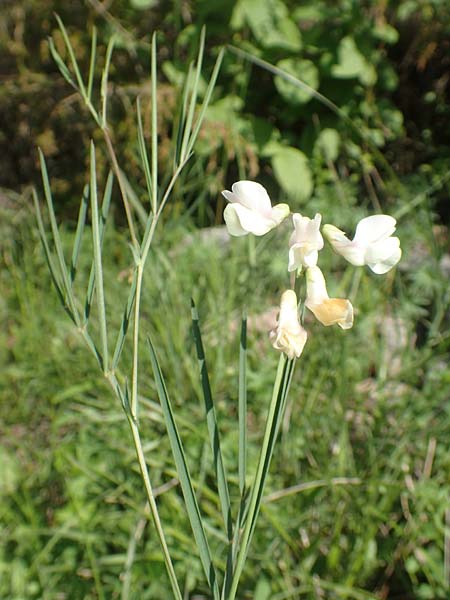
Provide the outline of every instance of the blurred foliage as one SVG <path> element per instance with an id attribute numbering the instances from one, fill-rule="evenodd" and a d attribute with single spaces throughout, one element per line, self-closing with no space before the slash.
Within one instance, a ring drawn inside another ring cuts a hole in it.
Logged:
<path id="1" fill-rule="evenodd" d="M 159 62 L 161 72 L 159 131 L 162 165 L 175 106 L 175 88 L 181 84 L 188 61 L 195 52 L 200 24 L 206 24 L 208 49 L 206 64 L 211 66 L 219 46 L 230 43 L 297 77 L 336 105 L 342 113 L 337 114 L 310 93 L 228 51 L 215 97 L 198 147 L 194 175 L 184 182 L 181 204 L 195 207 L 200 224 L 220 221 L 221 200 L 214 211 L 218 191 L 229 181 L 246 177 L 277 181 L 282 193 L 300 206 L 326 178 L 333 184 L 336 175 L 361 183 L 366 195 L 387 200 L 400 191 L 395 174 L 408 174 L 426 163 L 442 176 L 450 169 L 450 112 L 449 105 L 450 7 L 445 0 L 403 0 L 394 4 L 382 1 L 360 1 L 221 0 L 219 4 L 203 0 L 160 2 L 153 0 L 88 1 L 76 5 L 58 0 L 8 1 L 0 19 L 0 69 L 4 78 L 0 94 L 0 152 L 4 158 L 0 167 L 0 186 L 16 189 L 38 181 L 35 143 L 40 145 L 48 159 L 62 201 L 70 208 L 84 183 L 85 149 L 88 138 L 97 136 L 89 115 L 80 111 L 78 99 L 62 79 L 48 51 L 47 36 L 54 35 L 59 51 L 65 52 L 52 12 L 57 12 L 68 26 L 78 59 L 87 71 L 92 25 L 98 28 L 101 55 L 112 33 L 117 37 L 110 81 L 113 110 L 113 134 L 128 175 L 139 194 L 145 193 L 142 178 L 133 159 L 137 151 L 135 118 L 132 109 L 139 94 L 145 107 L 149 92 L 148 61 L 150 32 L 160 31 Z"/>

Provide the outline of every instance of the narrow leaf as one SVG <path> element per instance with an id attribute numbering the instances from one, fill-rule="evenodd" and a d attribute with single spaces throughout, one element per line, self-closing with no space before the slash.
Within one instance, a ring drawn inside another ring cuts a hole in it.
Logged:
<path id="1" fill-rule="evenodd" d="M 111 368 L 113 372 L 117 368 L 121 355 L 128 330 L 135 299 L 137 280 L 137 269 L 134 270 L 133 278 L 126 305 L 124 311 L 120 328 L 115 347 Z"/>
<path id="2" fill-rule="evenodd" d="M 220 596 L 215 568 L 213 563 L 198 504 L 185 456 L 181 440 L 174 417 L 173 411 L 164 380 L 152 342 L 148 339 L 151 362 L 158 394 L 165 421 L 171 447 L 191 526 L 199 551 L 200 557 L 210 589 L 215 600 L 219 600 Z"/>
<path id="3" fill-rule="evenodd" d="M 192 132 L 192 128 L 198 93 L 198 89 L 200 78 L 205 42 L 205 28 L 203 27 L 201 31 L 197 61 L 195 73 L 191 91 L 190 92 L 190 100 L 183 137 L 180 157 L 182 162 L 189 153 L 188 147 Z"/>
<path id="4" fill-rule="evenodd" d="M 102 112 L 102 126 L 106 128 L 107 122 L 107 113 L 108 81 L 110 65 L 112 54 L 114 49 L 115 39 L 114 34 L 110 39 L 107 46 L 105 64 L 102 74 L 101 85 Z"/>
<path id="5" fill-rule="evenodd" d="M 238 399 L 239 413 L 238 419 L 239 423 L 239 460 L 238 458 L 239 485 L 241 497 L 243 497 L 245 490 L 246 466 L 247 442 L 247 392 L 246 369 L 247 337 L 247 319 L 245 314 L 242 319 L 240 343 L 239 364 L 239 395 Z"/>
<path id="6" fill-rule="evenodd" d="M 110 206 L 113 181 L 113 175 L 111 170 L 108 175 L 102 202 L 101 217 L 99 229 L 101 244 L 103 241 L 104 231 Z M 90 315 L 90 310 L 92 303 L 95 285 L 95 265 L 93 261 L 91 268 L 85 301 L 84 322 L 86 324 Z"/>
<path id="7" fill-rule="evenodd" d="M 190 62 L 183 88 L 183 93 L 180 112 L 178 120 L 176 142 L 174 157 L 174 164 L 175 168 L 181 163 L 181 150 L 183 138 L 183 135 L 185 128 L 187 116 L 187 107 L 189 91 L 192 85 L 193 71 L 193 64 Z"/>
<path id="8" fill-rule="evenodd" d="M 97 193 L 96 160 L 94 143 L 91 140 L 90 159 L 90 191 L 93 245 L 94 257 L 95 281 L 97 303 L 99 316 L 103 366 L 103 370 L 106 374 L 108 370 L 108 356 L 107 327 L 105 306 L 103 276 L 102 265 L 102 254 L 100 232 L 100 220 L 98 212 Z"/>
<path id="9" fill-rule="evenodd" d="M 68 52 L 76 78 L 78 85 L 79 90 L 84 98 L 88 98 L 87 97 L 86 89 L 78 65 L 73 48 L 68 35 L 65 27 L 62 21 L 58 15 L 54 15 L 57 21 L 60 29 Z"/>
<path id="10" fill-rule="evenodd" d="M 73 248 L 70 269 L 70 280 L 72 284 L 75 280 L 81 243 L 86 221 L 87 212 L 89 196 L 89 187 L 87 184 L 84 189 L 80 204 L 78 219 Z"/>
<path id="11" fill-rule="evenodd" d="M 38 150 L 39 155 L 42 179 L 49 213 L 51 229 L 63 285 L 65 304 L 67 304 L 76 322 L 78 323 L 78 312 L 76 308 L 75 301 L 70 281 L 70 278 L 65 259 L 61 240 L 56 219 L 50 185 L 44 156 L 40 148 Z"/>
<path id="12" fill-rule="evenodd" d="M 211 98 L 217 79 L 220 69 L 223 58 L 224 52 L 223 48 L 219 53 L 206 92 L 196 123 L 191 136 L 189 142 L 187 153 L 190 154 L 197 138 L 205 116 L 207 108 L 210 102 Z"/>
<path id="13" fill-rule="evenodd" d="M 45 256 L 52 280 L 59 297 L 62 305 L 68 310 L 67 308 L 62 289 L 62 285 L 59 280 L 60 276 L 58 273 L 57 267 L 55 266 L 47 240 L 40 207 L 38 198 L 35 190 L 33 188 L 33 197 L 39 233 Z M 74 322 L 74 316 L 69 312 L 70 317 Z"/>
<path id="14" fill-rule="evenodd" d="M 137 114 L 138 136 L 138 141 L 142 167 L 144 172 L 148 196 L 151 203 L 152 195 L 152 180 L 145 139 L 142 119 L 141 110 L 140 98 L 138 96 L 137 101 Z"/>
<path id="15" fill-rule="evenodd" d="M 96 55 L 97 41 L 97 31 L 95 25 L 92 30 L 91 50 L 90 57 L 89 74 L 88 79 L 87 92 L 87 96 L 91 101 L 92 97 L 92 92 L 95 70 Z"/>
<path id="16" fill-rule="evenodd" d="M 158 150 L 157 127 L 157 110 L 158 106 L 157 97 L 157 79 L 156 56 L 156 51 L 157 47 L 156 42 L 156 33 L 154 33 L 152 37 L 151 52 L 151 157 L 152 165 L 151 169 L 152 191 L 152 205 L 153 213 L 157 214 L 158 190 Z"/>
<path id="17" fill-rule="evenodd" d="M 263 492 L 271 461 L 279 425 L 281 421 L 290 379 L 292 377 L 294 361 L 288 361 L 283 353 L 280 358 L 267 418 L 262 446 L 254 482 L 252 487 L 247 517 L 230 589 L 227 600 L 234 600 L 242 571 L 247 557 L 249 547 L 254 531 L 260 508 Z"/>
<path id="18" fill-rule="evenodd" d="M 50 52 L 64 79 L 73 87 L 78 90 L 77 85 L 73 79 L 69 70 L 63 59 L 56 49 L 56 48 L 52 39 L 53 38 L 49 38 L 48 40 Z"/>
<path id="19" fill-rule="evenodd" d="M 214 465 L 215 469 L 219 496 L 226 534 L 230 541 L 232 538 L 232 523 L 230 501 L 227 479 L 221 448 L 219 432 L 207 367 L 201 335 L 199 323 L 198 313 L 193 300 L 191 300 L 192 326 L 199 364 L 201 383 L 205 407 L 207 424 L 209 433 Z"/>

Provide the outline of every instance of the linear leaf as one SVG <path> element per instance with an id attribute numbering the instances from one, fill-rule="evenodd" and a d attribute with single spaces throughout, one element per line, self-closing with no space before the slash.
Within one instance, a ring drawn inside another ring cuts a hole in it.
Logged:
<path id="1" fill-rule="evenodd" d="M 51 191 L 46 165 L 44 155 L 39 147 L 38 151 L 40 162 L 41 172 L 44 189 L 44 193 L 46 198 L 49 214 L 52 233 L 61 276 L 62 280 L 65 302 L 68 306 L 77 324 L 79 319 L 74 297 L 70 281 L 70 277 L 65 260 L 62 244 L 56 219 Z"/>
<path id="2" fill-rule="evenodd" d="M 56 48 L 52 39 L 53 38 L 49 38 L 48 40 L 50 52 L 64 79 L 73 87 L 78 90 L 77 85 L 73 79 L 69 70 L 63 59 L 56 49 Z"/>
<path id="3" fill-rule="evenodd" d="M 244 495 L 245 488 L 246 468 L 247 440 L 247 391 L 246 368 L 247 338 L 247 319 L 245 314 L 242 319 L 240 343 L 239 364 L 239 394 L 238 398 L 239 412 L 239 459 L 238 463 L 239 481 L 239 485 L 241 497 Z"/>
<path id="4" fill-rule="evenodd" d="M 100 232 L 100 220 L 98 211 L 97 194 L 97 181 L 96 170 L 95 147 L 93 141 L 91 141 L 90 154 L 90 191 L 93 247 L 94 257 L 95 280 L 96 294 L 100 325 L 101 344 L 102 348 L 103 370 L 106 374 L 108 370 L 108 354 L 107 331 L 104 291 L 102 263 L 102 254 Z"/>
<path id="5" fill-rule="evenodd" d="M 219 496 L 226 534 L 231 541 L 232 537 L 232 523 L 230 501 L 227 479 L 221 448 L 219 432 L 214 404 L 211 389 L 200 329 L 198 313 L 193 300 L 191 300 L 192 326 L 199 364 L 201 383 L 205 405 L 206 417 L 216 476 Z"/>
<path id="6" fill-rule="evenodd" d="M 146 182 L 147 190 L 150 202 L 152 198 L 152 180 L 145 139 L 142 119 L 141 110 L 140 98 L 138 96 L 137 101 L 137 114 L 138 136 L 138 141 L 139 149 L 141 160 L 142 167 L 144 172 Z"/>
<path id="7" fill-rule="evenodd" d="M 165 421 L 171 447 L 190 522 L 197 545 L 202 563 L 209 586 L 215 600 L 220 598 L 215 568 L 213 563 L 196 496 L 194 490 L 181 439 L 178 431 L 169 397 L 153 344 L 148 337 L 151 362 L 158 394 Z"/>
<path id="8" fill-rule="evenodd" d="M 107 46 L 105 64 L 102 74 L 101 85 L 102 112 L 102 124 L 105 128 L 107 124 L 107 118 L 106 120 L 107 113 L 108 81 L 110 65 L 112 54 L 114 49 L 115 39 L 114 34 L 110 39 Z"/>
<path id="9" fill-rule="evenodd" d="M 59 280 L 60 275 L 58 275 L 57 267 L 55 266 L 47 240 L 38 198 L 35 190 L 33 188 L 33 197 L 39 233 L 45 256 L 54 285 L 63 306 L 68 310 L 62 289 L 62 285 Z M 74 322 L 74 317 L 69 310 L 69 315 Z"/>
<path id="10" fill-rule="evenodd" d="M 87 91 L 87 96 L 91 101 L 92 96 L 92 92 L 95 70 L 96 55 L 97 41 L 97 31 L 95 25 L 92 30 L 91 50 L 90 59 L 88 80 Z"/>
<path id="11" fill-rule="evenodd" d="M 183 93 L 179 117 L 178 120 L 176 141 L 174 157 L 174 167 L 176 168 L 180 164 L 181 150 L 187 115 L 187 106 L 189 94 L 189 90 L 192 84 L 191 82 L 193 75 L 193 64 L 190 62 L 187 74 L 185 78 L 183 89 Z"/>
<path id="12" fill-rule="evenodd" d="M 86 89 L 79 69 L 77 60 L 71 43 L 65 27 L 62 21 L 58 15 L 54 15 L 57 21 L 60 29 L 68 52 L 77 81 L 79 90 L 84 98 L 87 98 Z"/>
<path id="13" fill-rule="evenodd" d="M 73 248 L 70 269 L 70 280 L 72 284 L 75 280 L 81 243 L 86 221 L 89 197 L 89 187 L 87 184 L 84 188 L 80 204 L 78 219 Z"/>
<path id="14" fill-rule="evenodd" d="M 108 175 L 102 202 L 100 226 L 99 225 L 100 242 L 103 243 L 104 231 L 110 206 L 113 181 L 113 173 L 110 171 Z M 92 303 L 95 285 L 95 266 L 93 261 L 91 268 L 85 301 L 84 322 L 86 324 L 90 315 L 90 310 Z"/>
<path id="15" fill-rule="evenodd" d="M 192 132 L 192 128 L 198 93 L 198 89 L 200 78 L 205 42 L 205 28 L 203 27 L 201 31 L 198 54 L 196 68 L 192 88 L 190 91 L 190 100 L 183 137 L 180 157 L 182 162 L 189 153 L 188 147 Z"/>
<path id="16" fill-rule="evenodd" d="M 152 164 L 151 168 L 152 190 L 152 205 L 153 213 L 157 214 L 158 190 L 158 161 L 157 116 L 158 105 L 157 98 L 157 79 L 156 56 L 156 51 L 157 47 L 156 42 L 156 33 L 153 32 L 151 48 L 151 160 Z"/>
<path id="17" fill-rule="evenodd" d="M 137 281 L 137 269 L 134 270 L 133 278 L 124 312 L 119 332 L 117 339 L 113 356 L 111 368 L 113 372 L 117 368 L 123 348 L 128 329 L 130 322 L 132 310 L 134 305 Z"/>
<path id="18" fill-rule="evenodd" d="M 271 461 L 280 422 L 282 418 L 282 412 L 284 408 L 290 381 L 293 373 L 294 361 L 289 361 L 283 353 L 280 358 L 267 418 L 264 436 L 256 474 L 251 491 L 247 517 L 230 589 L 227 600 L 234 600 L 239 582 L 255 527 L 260 507 L 265 484 Z"/>
<path id="19" fill-rule="evenodd" d="M 215 86 L 220 69 L 224 54 L 224 48 L 219 53 L 212 73 L 210 81 L 208 85 L 202 105 L 194 128 L 191 136 L 189 142 L 187 153 L 189 154 L 191 153 L 204 119 L 208 105 L 209 105 L 213 90 Z"/>

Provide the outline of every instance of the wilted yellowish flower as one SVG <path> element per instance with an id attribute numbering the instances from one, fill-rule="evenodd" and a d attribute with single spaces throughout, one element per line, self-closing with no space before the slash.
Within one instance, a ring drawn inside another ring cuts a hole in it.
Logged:
<path id="1" fill-rule="evenodd" d="M 227 190 L 222 191 L 223 196 L 227 199 L 229 203 L 224 210 L 224 219 L 229 233 L 234 236 L 243 236 L 251 233 L 257 236 L 262 236 L 282 222 L 289 215 L 290 211 L 288 204 L 279 204 L 273 207 L 268 194 L 264 187 L 258 183 L 246 180 L 233 183 L 231 192 Z"/>
<path id="2" fill-rule="evenodd" d="M 329 298 L 324 277 L 319 267 L 315 266 L 307 269 L 306 273 L 307 291 L 307 297 L 305 303 L 306 307 L 310 310 L 321 323 L 326 326 L 337 324 L 343 329 L 351 328 L 353 324 L 353 307 L 351 303 L 348 299 Z"/>
<path id="3" fill-rule="evenodd" d="M 396 221 L 393 217 L 386 215 L 373 215 L 363 219 L 358 223 L 353 241 L 348 239 L 344 232 L 332 225 L 324 225 L 323 234 L 332 245 L 334 250 L 352 264 L 356 266 L 368 265 L 372 271 L 379 275 L 387 272 L 398 263 L 401 257 L 400 239 L 392 236 L 396 228 Z"/>
<path id="4" fill-rule="evenodd" d="M 297 298 L 294 290 L 287 290 L 282 294 L 280 306 L 280 310 L 277 327 L 270 334 L 270 338 L 275 349 L 283 352 L 291 359 L 300 357 L 307 339 L 307 333 L 300 323 L 298 317 Z"/>

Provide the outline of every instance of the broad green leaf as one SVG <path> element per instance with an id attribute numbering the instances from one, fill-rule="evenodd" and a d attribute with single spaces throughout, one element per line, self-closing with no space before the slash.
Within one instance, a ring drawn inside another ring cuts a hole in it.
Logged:
<path id="1" fill-rule="evenodd" d="M 276 76 L 274 80 L 277 89 L 284 99 L 291 104 L 303 104 L 308 102 L 313 96 L 312 90 L 317 90 L 319 86 L 319 71 L 312 61 L 308 60 L 300 60 L 293 58 L 287 58 L 278 62 L 276 66 L 280 69 L 297 78 L 311 88 L 311 91 L 297 87 L 283 77 Z"/>
<path id="2" fill-rule="evenodd" d="M 352 78 L 358 78 L 364 85 L 373 85 L 377 79 L 377 75 L 374 68 L 365 58 L 358 48 L 353 37 L 347 36 L 340 41 L 338 48 L 338 63 L 332 67 L 331 72 L 334 77 L 343 79 Z"/>
<path id="3" fill-rule="evenodd" d="M 296 148 L 280 146 L 272 157 L 272 164 L 276 178 L 282 189 L 289 195 L 303 202 L 307 200 L 311 195 L 313 188 L 313 180 L 308 159 L 305 154 Z"/>
<path id="4" fill-rule="evenodd" d="M 138 10 L 145 10 L 150 9 L 154 7 L 158 4 L 158 0 L 130 0 L 130 5 L 134 8 Z"/>
<path id="5" fill-rule="evenodd" d="M 268 48 L 275 47 L 297 52 L 301 49 L 302 45 L 301 34 L 297 24 L 291 19 L 286 5 L 280 0 L 241 0 L 235 5 L 234 14 L 231 21 L 235 24 L 241 22 L 245 19 L 252 31 L 256 39 L 260 42 L 262 46 Z"/>
<path id="6" fill-rule="evenodd" d="M 317 149 L 324 157 L 327 160 L 334 162 L 337 158 L 339 154 L 340 144 L 340 138 L 339 133 L 335 129 L 329 128 L 324 128 L 319 134 L 315 143 L 315 150 Z"/>

